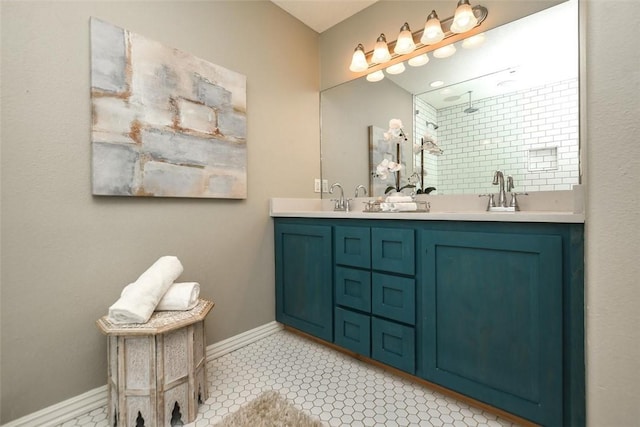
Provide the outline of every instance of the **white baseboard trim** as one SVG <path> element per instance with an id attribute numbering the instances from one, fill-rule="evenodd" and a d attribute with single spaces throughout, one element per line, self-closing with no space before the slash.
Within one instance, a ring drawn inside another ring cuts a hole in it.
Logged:
<path id="1" fill-rule="evenodd" d="M 283 329 L 284 327 L 281 323 L 274 321 L 258 327 L 216 343 L 207 347 L 206 352 L 207 361 L 215 359 L 254 342 Z"/>
<path id="2" fill-rule="evenodd" d="M 104 385 L 36 412 L 2 425 L 2 427 L 52 427 L 58 425 L 99 408 L 106 406 L 108 402 L 107 386 Z M 207 362 L 213 360 L 252 343 L 283 329 L 283 325 L 275 321 L 269 323 L 213 344 L 207 346 L 206 351 Z"/>

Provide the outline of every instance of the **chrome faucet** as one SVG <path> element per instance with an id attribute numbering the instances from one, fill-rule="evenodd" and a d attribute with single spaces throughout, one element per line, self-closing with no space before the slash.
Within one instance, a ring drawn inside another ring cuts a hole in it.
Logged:
<path id="1" fill-rule="evenodd" d="M 359 190 L 362 189 L 365 196 L 367 195 L 367 190 L 364 185 L 358 185 L 355 189 L 355 193 L 354 198 L 357 198 L 358 196 Z"/>
<path id="2" fill-rule="evenodd" d="M 335 186 L 336 188 L 337 186 L 340 190 L 340 197 L 337 199 L 332 199 L 330 200 L 335 202 L 334 208 L 334 211 L 344 211 L 348 210 L 347 205 L 348 207 L 348 202 L 345 201 L 344 196 L 344 192 L 342 187 L 341 184 L 337 183 L 332 184 L 329 190 L 329 194 L 333 194 Z"/>
<path id="3" fill-rule="evenodd" d="M 499 191 L 497 205 L 499 207 L 507 207 L 505 187 L 504 175 L 502 171 L 496 170 L 494 174 L 492 185 L 499 185 Z M 511 182 L 511 186 L 513 186 L 513 181 L 511 177 Z"/>

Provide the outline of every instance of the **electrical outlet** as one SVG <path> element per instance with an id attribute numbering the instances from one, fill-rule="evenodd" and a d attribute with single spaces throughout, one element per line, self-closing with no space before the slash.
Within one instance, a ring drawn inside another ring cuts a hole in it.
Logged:
<path id="1" fill-rule="evenodd" d="M 329 189 L 328 184 L 328 180 L 324 179 L 322 181 L 322 192 L 324 193 L 328 193 Z"/>
<path id="2" fill-rule="evenodd" d="M 321 181 L 319 178 L 315 178 L 317 179 L 314 179 L 314 192 L 316 193 L 320 193 L 321 191 Z"/>

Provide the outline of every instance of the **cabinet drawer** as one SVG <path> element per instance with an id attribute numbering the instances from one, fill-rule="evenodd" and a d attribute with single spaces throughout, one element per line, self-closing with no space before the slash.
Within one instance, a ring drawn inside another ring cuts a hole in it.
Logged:
<path id="1" fill-rule="evenodd" d="M 415 337 L 414 328 L 378 318 L 372 316 L 371 323 L 372 334 L 371 343 L 371 352 L 374 359 L 412 374 L 415 374 Z"/>
<path id="2" fill-rule="evenodd" d="M 411 275 L 415 275 L 415 257 L 414 230 L 410 229 L 376 228 L 371 228 L 371 254 L 373 269 L 377 270 Z"/>
<path id="3" fill-rule="evenodd" d="M 370 338 L 371 334 L 370 321 L 370 316 L 354 312 L 337 307 L 335 310 L 335 328 L 334 335 L 335 343 L 339 345 L 362 355 L 370 357 Z"/>
<path id="4" fill-rule="evenodd" d="M 357 227 L 335 226 L 335 239 L 334 243 L 335 255 L 335 262 L 338 264 L 363 268 L 370 268 L 371 262 L 370 228 L 366 227 Z"/>
<path id="5" fill-rule="evenodd" d="M 335 298 L 337 304 L 370 313 L 371 309 L 371 273 L 368 271 L 336 266 L 335 271 Z"/>
<path id="6" fill-rule="evenodd" d="M 376 315 L 384 317 L 413 325 L 415 325 L 415 280 L 411 278 L 401 277 L 378 273 L 373 273 L 372 278 L 372 313 Z"/>

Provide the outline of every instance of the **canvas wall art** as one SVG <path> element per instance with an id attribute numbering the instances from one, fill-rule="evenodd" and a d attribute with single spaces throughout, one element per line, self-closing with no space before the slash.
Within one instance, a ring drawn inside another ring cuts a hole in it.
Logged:
<path id="1" fill-rule="evenodd" d="M 247 195 L 247 158 L 246 77 L 243 75 L 92 17 L 91 21 L 92 185 L 94 195 L 244 199 Z"/>

